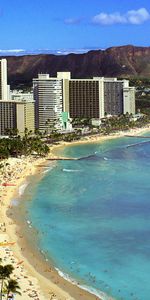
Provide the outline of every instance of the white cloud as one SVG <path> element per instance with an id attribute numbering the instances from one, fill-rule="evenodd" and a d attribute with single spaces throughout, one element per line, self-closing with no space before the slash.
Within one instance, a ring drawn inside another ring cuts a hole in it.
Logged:
<path id="1" fill-rule="evenodd" d="M 128 12 L 127 16 L 128 20 L 131 24 L 140 24 L 150 19 L 150 13 L 144 8 L 142 8 L 140 9 L 136 11 L 137 10 L 132 10 Z"/>
<path id="2" fill-rule="evenodd" d="M 146 21 L 150 20 L 150 14 L 145 8 L 141 8 L 137 10 L 131 10 L 124 14 L 117 12 L 110 14 L 102 12 L 92 18 L 92 22 L 93 24 L 104 25 L 123 24 L 131 24 L 138 25 L 143 23 Z"/>

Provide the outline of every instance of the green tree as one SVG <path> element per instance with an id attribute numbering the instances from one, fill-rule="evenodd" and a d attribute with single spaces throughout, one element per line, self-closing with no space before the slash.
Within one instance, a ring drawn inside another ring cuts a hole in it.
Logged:
<path id="1" fill-rule="evenodd" d="M 21 295 L 20 289 L 20 285 L 19 287 L 17 280 L 11 279 L 10 278 L 6 284 L 5 283 L 5 288 L 7 293 L 7 297 L 6 299 L 8 300 L 9 298 L 9 294 L 12 293 L 13 295 L 13 293 Z"/>
<path id="2" fill-rule="evenodd" d="M 1 285 L 1 289 L 0 300 L 2 300 L 3 294 L 3 289 L 5 280 L 9 279 L 11 274 L 12 274 L 12 273 L 14 269 L 12 265 L 8 264 L 9 265 L 0 265 L 0 275 Z"/>

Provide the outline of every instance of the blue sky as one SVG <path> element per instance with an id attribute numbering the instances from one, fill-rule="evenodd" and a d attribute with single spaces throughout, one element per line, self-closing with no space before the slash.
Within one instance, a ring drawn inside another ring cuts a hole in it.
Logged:
<path id="1" fill-rule="evenodd" d="M 105 48 L 117 45 L 131 44 L 145 46 L 150 46 L 150 0 L 73 0 L 0 0 L 0 34 L 1 38 L 0 49 L 60 49 Z"/>

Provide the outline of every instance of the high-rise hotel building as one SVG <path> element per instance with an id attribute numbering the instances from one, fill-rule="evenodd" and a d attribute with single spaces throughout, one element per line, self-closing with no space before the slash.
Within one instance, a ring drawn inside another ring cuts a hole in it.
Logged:
<path id="1" fill-rule="evenodd" d="M 0 101 L 0 135 L 5 135 L 7 131 L 7 129 L 12 129 L 17 127 L 16 122 L 16 111 L 14 103 L 12 103 L 6 100 L 5 101 L 1 100 Z"/>
<path id="2" fill-rule="evenodd" d="M 135 113 L 135 89 L 130 87 L 129 86 L 129 80 L 118 80 L 115 78 L 94 77 L 92 80 L 88 79 L 82 80 L 84 79 L 71 79 L 69 82 L 69 105 L 70 117 L 74 118 L 78 117 L 85 118 L 90 118 L 99 119 L 103 118 L 106 114 L 114 116 L 121 114 L 130 113 Z"/>
<path id="3" fill-rule="evenodd" d="M 9 98 L 9 86 L 7 84 L 7 60 L 5 59 L 1 59 L 0 62 L 0 100 L 8 100 Z"/>
<path id="4" fill-rule="evenodd" d="M 71 118 L 80 118 L 101 119 L 106 115 L 110 115 L 114 116 L 129 113 L 135 114 L 135 91 L 134 87 L 129 87 L 129 80 L 119 80 L 115 78 L 94 77 L 93 79 L 71 79 L 71 72 L 58 72 L 56 78 L 52 78 L 45 74 L 39 74 L 37 79 L 33 79 L 34 92 L 34 96 L 36 108 L 36 127 L 42 130 L 46 129 L 46 121 L 49 120 L 52 122 L 57 118 L 61 121 L 61 112 L 68 112 Z"/>
<path id="5" fill-rule="evenodd" d="M 86 118 L 99 118 L 103 116 L 102 113 L 100 98 L 100 94 L 102 87 L 100 83 L 102 83 L 100 81 L 96 80 L 92 80 L 88 79 L 90 80 L 70 80 L 69 83 L 69 110 L 71 118 L 77 118 L 75 117 Z"/>
<path id="6" fill-rule="evenodd" d="M 119 80 L 116 78 L 94 77 L 93 79 L 72 79 L 70 72 L 58 72 L 56 77 L 63 80 L 63 109 L 69 111 L 71 118 L 90 118 L 99 119 L 103 118 L 106 114 L 114 116 L 121 114 L 130 113 L 135 114 L 135 88 L 129 86 L 129 80 Z"/>
<path id="7" fill-rule="evenodd" d="M 34 121 L 35 117 L 34 110 L 34 106 L 33 95 L 31 96 L 21 93 L 17 93 L 17 95 L 13 94 L 13 95 L 10 94 L 9 87 L 7 84 L 7 63 L 6 59 L 2 59 L 1 61 L 0 59 L 0 135 L 5 135 L 7 131 L 7 129 L 18 129 L 20 135 L 24 134 L 25 127 L 26 129 L 34 131 L 35 127 L 34 126 Z"/>
<path id="8" fill-rule="evenodd" d="M 47 74 L 39 74 L 37 79 L 33 79 L 33 88 L 35 104 L 35 127 L 41 131 L 45 131 L 46 130 L 55 123 L 59 123 L 57 127 L 59 127 L 61 116 L 63 109 L 63 83 L 62 79 L 56 78 L 52 78 Z"/>

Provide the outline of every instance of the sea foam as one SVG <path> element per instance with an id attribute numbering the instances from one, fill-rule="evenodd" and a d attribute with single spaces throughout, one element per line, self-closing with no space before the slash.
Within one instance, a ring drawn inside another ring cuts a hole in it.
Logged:
<path id="1" fill-rule="evenodd" d="M 22 196 L 24 194 L 25 190 L 29 183 L 27 182 L 26 182 L 20 186 L 19 189 L 19 196 Z"/>
<path id="2" fill-rule="evenodd" d="M 63 172 L 80 172 L 80 170 L 70 169 L 65 169 L 64 167 Z"/>
<path id="3" fill-rule="evenodd" d="M 56 268 L 54 269 L 58 272 L 59 276 L 63 278 L 74 285 L 75 285 L 88 292 L 91 294 L 95 295 L 97 297 L 102 300 L 114 300 L 113 298 L 105 294 L 105 293 L 91 287 L 89 287 L 85 285 L 81 285 L 75 280 L 67 274 L 62 272 L 60 269 Z"/>
<path id="4" fill-rule="evenodd" d="M 53 169 L 53 166 L 49 166 L 47 167 L 46 168 L 42 173 L 44 174 L 47 173 Z"/>

